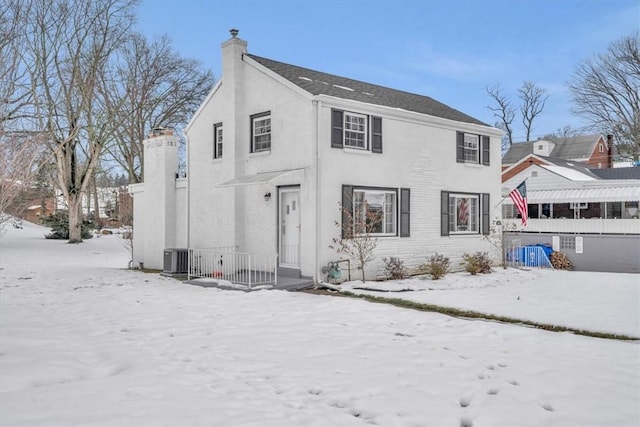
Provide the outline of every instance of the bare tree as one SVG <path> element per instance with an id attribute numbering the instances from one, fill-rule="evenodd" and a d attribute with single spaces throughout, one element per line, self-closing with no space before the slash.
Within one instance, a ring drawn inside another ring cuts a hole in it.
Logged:
<path id="1" fill-rule="evenodd" d="M 12 129 L 16 131 L 21 124 L 20 120 L 30 116 L 28 106 L 31 99 L 30 85 L 26 70 L 21 63 L 21 46 L 23 31 L 21 24 L 21 17 L 29 13 L 29 3 L 16 0 L 8 0 L 7 4 L 0 7 L 0 126 L 4 130 Z"/>
<path id="2" fill-rule="evenodd" d="M 547 140 L 567 140 L 571 138 L 575 137 L 580 134 L 581 130 L 574 128 L 570 125 L 566 125 L 557 129 L 556 132 L 543 135 L 540 139 Z"/>
<path id="3" fill-rule="evenodd" d="M 548 96 L 545 89 L 539 87 L 534 83 L 526 80 L 518 90 L 521 101 L 520 112 L 522 116 L 522 122 L 526 131 L 526 141 L 530 141 L 531 134 L 533 129 L 533 123 L 535 119 L 544 109 Z"/>
<path id="4" fill-rule="evenodd" d="M 611 43 L 605 53 L 596 55 L 578 66 L 568 86 L 572 94 L 575 112 L 588 120 L 594 128 L 605 134 L 612 133 L 618 143 L 618 151 L 636 161 L 640 158 L 640 33 L 636 32 Z"/>
<path id="5" fill-rule="evenodd" d="M 212 73 L 203 69 L 200 61 L 192 59 L 185 59 L 172 49 L 170 38 L 166 35 L 150 42 L 142 35 L 132 34 L 118 51 L 117 59 L 102 80 L 102 87 L 110 114 L 117 119 L 113 143 L 109 145 L 108 152 L 115 161 L 128 172 L 130 183 L 142 182 L 143 178 L 143 141 L 150 130 L 159 126 L 175 128 L 185 124 L 197 109 L 212 87 L 214 79 Z"/>
<path id="6" fill-rule="evenodd" d="M 133 22 L 133 8 L 137 0 L 30 0 L 30 13 L 22 15 L 22 25 L 25 30 L 23 41 L 23 64 L 27 67 L 32 84 L 32 93 L 37 122 L 33 125 L 45 132 L 48 144 L 56 165 L 56 182 L 66 201 L 69 209 L 69 243 L 81 242 L 81 202 L 91 180 L 93 171 L 112 132 L 113 119 L 108 116 L 101 98 L 98 83 L 113 53 L 123 41 Z"/>
<path id="7" fill-rule="evenodd" d="M 25 206 L 18 206 L 16 202 L 21 194 L 28 192 L 38 172 L 39 161 L 42 157 L 41 135 L 12 132 L 8 133 L 0 128 L 0 229 L 9 218 L 8 214 L 20 216 Z"/>
<path id="8" fill-rule="evenodd" d="M 490 87 L 486 87 L 486 90 L 489 95 L 495 102 L 498 105 L 494 107 L 490 106 L 488 108 L 498 120 L 496 126 L 505 132 L 506 144 L 506 149 L 510 148 L 513 143 L 513 132 L 512 123 L 515 118 L 516 111 L 508 97 L 502 93 L 499 84 Z"/>
<path id="9" fill-rule="evenodd" d="M 355 205 L 355 213 L 348 207 L 340 207 L 342 218 L 342 224 L 336 221 L 335 225 L 340 229 L 341 233 L 340 237 L 333 239 L 333 244 L 328 247 L 340 254 L 344 254 L 356 262 L 358 267 L 362 272 L 362 282 L 365 282 L 365 266 L 375 258 L 374 252 L 377 246 L 378 240 L 373 234 L 379 227 L 382 222 L 381 213 L 374 210 L 369 209 L 366 201 Z"/>

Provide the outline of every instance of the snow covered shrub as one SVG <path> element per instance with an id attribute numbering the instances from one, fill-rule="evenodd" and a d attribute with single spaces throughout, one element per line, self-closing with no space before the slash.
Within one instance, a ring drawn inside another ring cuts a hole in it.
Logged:
<path id="1" fill-rule="evenodd" d="M 491 260 L 486 252 L 477 252 L 473 254 L 463 254 L 463 258 L 464 262 L 462 263 L 465 267 L 465 270 L 471 274 L 471 275 L 475 275 L 479 273 L 487 274 L 492 272 L 491 264 Z"/>
<path id="2" fill-rule="evenodd" d="M 391 257 L 388 259 L 383 257 L 384 266 L 387 277 L 393 280 L 402 279 L 407 278 L 407 271 L 403 261 L 396 257 Z"/>
<path id="3" fill-rule="evenodd" d="M 432 280 L 437 280 L 447 275 L 450 271 L 450 262 L 449 258 L 441 254 L 436 253 L 430 257 L 427 263 L 423 264 L 420 268 L 425 271 L 432 276 Z"/>

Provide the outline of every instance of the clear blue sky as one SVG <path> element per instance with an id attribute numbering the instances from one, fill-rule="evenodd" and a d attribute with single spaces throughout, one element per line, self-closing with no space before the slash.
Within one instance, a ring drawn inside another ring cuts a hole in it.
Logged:
<path id="1" fill-rule="evenodd" d="M 523 80 L 530 80 L 547 90 L 550 97 L 544 112 L 534 124 L 534 137 L 553 132 L 566 125 L 576 128 L 585 124 L 580 118 L 572 114 L 570 98 L 566 85 L 578 64 L 597 53 L 604 52 L 610 42 L 640 29 L 640 0 L 540 0 L 536 1 L 498 0 L 321 0 L 142 0 L 138 13 L 138 30 L 149 37 L 166 33 L 172 38 L 176 50 L 183 56 L 198 59 L 218 77 L 221 73 L 220 44 L 230 37 L 228 29 L 240 29 L 239 37 L 247 41 L 249 53 L 329 73 L 429 96 L 490 124 L 496 122 L 487 106 L 492 103 L 485 91 L 485 86 L 500 83 L 502 90 L 517 102 L 517 90 Z M 521 141 L 526 136 L 518 117 L 514 123 L 514 140 Z"/>

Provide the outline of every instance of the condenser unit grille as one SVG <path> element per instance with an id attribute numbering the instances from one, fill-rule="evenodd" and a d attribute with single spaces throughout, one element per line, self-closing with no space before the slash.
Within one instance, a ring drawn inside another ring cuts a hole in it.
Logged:
<path id="1" fill-rule="evenodd" d="M 188 274 L 188 249 L 184 248 L 170 248 L 164 250 L 164 257 L 163 272 L 171 274 Z"/>

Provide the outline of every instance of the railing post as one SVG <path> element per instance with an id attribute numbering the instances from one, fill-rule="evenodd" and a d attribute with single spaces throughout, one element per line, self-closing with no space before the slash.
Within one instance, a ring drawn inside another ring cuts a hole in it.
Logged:
<path id="1" fill-rule="evenodd" d="M 192 248 L 191 250 L 190 248 L 188 251 L 188 277 L 187 275 L 188 280 L 191 280 L 191 268 L 192 264 L 191 260 L 193 252 Z"/>
<path id="2" fill-rule="evenodd" d="M 274 257 L 274 263 L 273 267 L 274 275 L 274 286 L 278 285 L 277 284 L 277 275 L 278 267 L 277 269 L 278 261 L 278 254 L 275 254 Z"/>
<path id="3" fill-rule="evenodd" d="M 251 254 L 247 254 L 248 264 L 248 284 L 250 290 L 252 287 L 252 269 Z"/>

